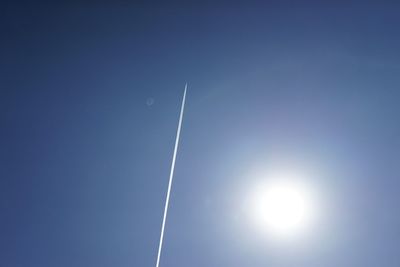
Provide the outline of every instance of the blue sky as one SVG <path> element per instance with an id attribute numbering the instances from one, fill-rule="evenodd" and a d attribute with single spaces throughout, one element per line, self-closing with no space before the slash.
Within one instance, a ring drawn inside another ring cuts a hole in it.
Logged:
<path id="1" fill-rule="evenodd" d="M 399 168 L 400 126 L 398 121 L 400 96 L 399 7 L 392 4 L 337 4 L 331 3 L 279 4 L 173 3 L 169 4 L 121 3 L 95 4 L 77 3 L 60 4 L 5 4 L 1 10 L 0 143 L 0 266 L 114 266 L 154 266 L 181 97 L 185 82 L 189 84 L 184 121 L 161 263 L 162 267 L 201 266 L 283 266 L 364 266 L 398 266 L 400 262 Z M 242 206 L 248 187 L 258 178 L 251 176 L 255 169 L 265 168 L 278 161 L 285 161 L 288 166 L 306 166 L 317 171 L 309 179 L 319 191 L 322 210 L 320 224 L 302 242 L 281 245 L 263 237 L 248 225 Z"/>

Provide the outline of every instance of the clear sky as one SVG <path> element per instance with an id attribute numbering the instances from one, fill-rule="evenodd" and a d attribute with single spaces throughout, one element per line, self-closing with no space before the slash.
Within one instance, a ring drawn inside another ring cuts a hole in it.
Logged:
<path id="1" fill-rule="evenodd" d="M 0 267 L 154 267 L 180 103 L 185 82 L 189 84 L 184 121 L 161 263 L 161 267 L 276 267 L 377 267 L 400 266 L 400 152 L 400 61 L 399 6 L 390 4 L 345 3 L 278 3 L 192 3 L 150 4 L 130 2 L 93 4 L 69 1 L 64 4 L 33 4 L 1 3 L 0 16 Z M 314 170 L 307 179 L 319 192 L 320 222 L 299 242 L 276 242 L 259 233 L 248 224 L 243 203 L 249 186 L 261 177 L 254 177 L 256 170 L 268 168 L 276 162 Z"/>

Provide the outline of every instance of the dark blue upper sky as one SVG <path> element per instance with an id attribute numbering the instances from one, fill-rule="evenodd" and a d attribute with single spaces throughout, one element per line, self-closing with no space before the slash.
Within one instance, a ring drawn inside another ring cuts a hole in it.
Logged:
<path id="1" fill-rule="evenodd" d="M 185 82 L 189 84 L 186 109 L 161 263 L 161 267 L 234 267 L 295 266 L 394 267 L 400 265 L 400 190 L 399 150 L 400 146 L 400 31 L 399 6 L 382 4 L 311 4 L 205 3 L 137 4 L 127 3 L 2 4 L 0 17 L 0 266 L 23 267 L 154 266 L 181 97 Z M 277 245 L 260 237 L 244 223 L 246 219 L 240 207 L 246 185 L 252 182 L 251 171 L 281 159 L 312 166 L 320 170 L 312 180 L 322 192 L 324 220 L 305 244 Z"/>

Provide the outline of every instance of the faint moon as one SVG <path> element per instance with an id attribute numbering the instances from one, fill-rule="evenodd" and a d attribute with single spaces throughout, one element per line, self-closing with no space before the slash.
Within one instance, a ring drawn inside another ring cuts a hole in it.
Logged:
<path id="1" fill-rule="evenodd" d="M 150 97 L 148 99 L 147 97 L 146 104 L 148 106 L 152 106 L 153 105 L 155 101 L 154 102 L 154 98 Z"/>

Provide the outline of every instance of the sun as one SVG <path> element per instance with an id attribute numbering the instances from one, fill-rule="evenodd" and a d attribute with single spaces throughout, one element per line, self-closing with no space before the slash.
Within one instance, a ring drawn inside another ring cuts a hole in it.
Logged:
<path id="1" fill-rule="evenodd" d="M 293 179 L 293 175 L 278 175 L 270 179 L 255 188 L 251 194 L 251 201 L 250 206 L 251 216 L 254 223 L 271 235 L 278 237 L 292 237 L 300 235 L 310 228 L 315 216 L 315 202 L 311 190 L 303 183 L 297 179 Z"/>

